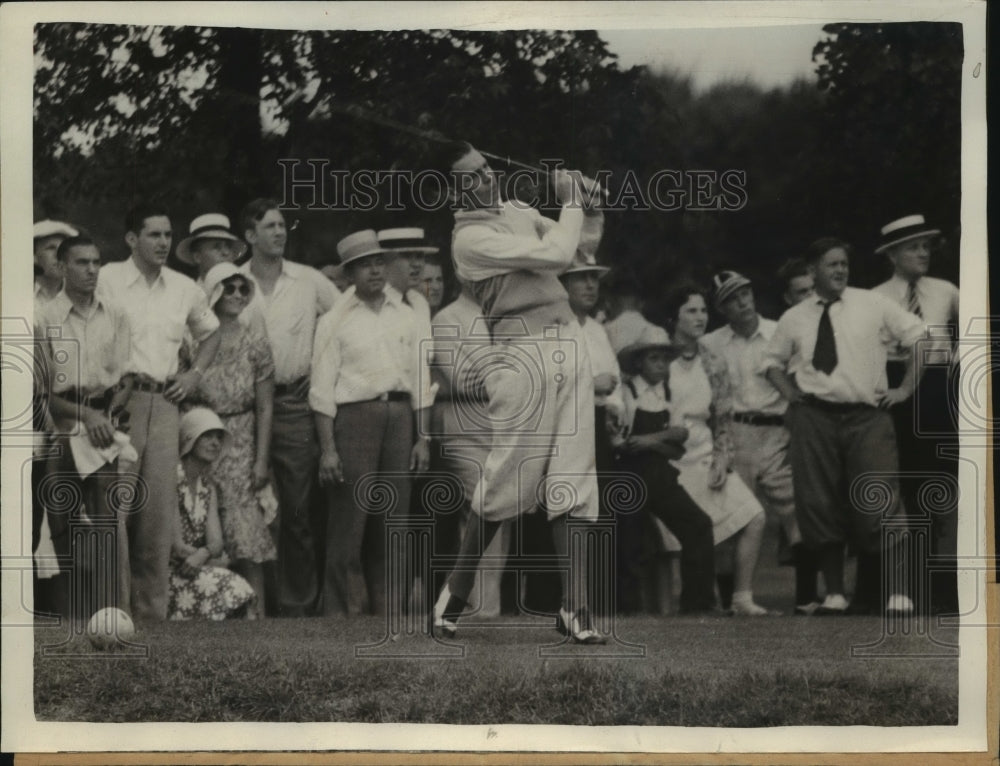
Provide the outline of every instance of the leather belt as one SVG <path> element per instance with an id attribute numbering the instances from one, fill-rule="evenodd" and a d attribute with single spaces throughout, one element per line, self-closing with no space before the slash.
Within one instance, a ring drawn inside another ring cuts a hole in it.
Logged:
<path id="1" fill-rule="evenodd" d="M 114 386 L 98 394 L 88 395 L 82 394 L 79 389 L 73 388 L 57 393 L 56 395 L 69 401 L 94 409 L 103 411 L 108 407 L 115 391 Z"/>
<path id="2" fill-rule="evenodd" d="M 812 395 L 805 395 L 802 400 L 802 403 L 824 411 L 840 414 L 876 409 L 875 407 L 866 403 L 844 402 L 832 402 L 824 400 Z"/>
<path id="3" fill-rule="evenodd" d="M 133 385 L 133 391 L 139 391 L 160 394 L 164 392 L 167 387 L 167 384 L 151 380 L 145 380 L 137 379 Z"/>
<path id="4" fill-rule="evenodd" d="M 233 417 L 249 413 L 254 411 L 255 407 L 251 406 L 237 411 L 219 412 L 216 413 L 220 418 Z"/>
<path id="5" fill-rule="evenodd" d="M 382 394 L 369 401 L 394 402 L 404 402 L 409 403 L 411 399 L 411 396 L 409 392 L 401 391 L 390 391 Z"/>
<path id="6" fill-rule="evenodd" d="M 740 423 L 757 426 L 784 426 L 784 417 L 779 415 L 749 412 L 737 412 L 733 414 L 733 421 Z"/>
<path id="7" fill-rule="evenodd" d="M 303 376 L 289 383 L 274 385 L 274 396 L 286 396 L 296 392 L 301 385 L 308 379 L 308 376 Z"/>
<path id="8" fill-rule="evenodd" d="M 358 404 L 366 404 L 380 402 L 404 402 L 409 403 L 411 400 L 411 396 L 408 392 L 400 391 L 390 391 L 369 399 L 347 402 L 337 406 L 340 407 Z"/>

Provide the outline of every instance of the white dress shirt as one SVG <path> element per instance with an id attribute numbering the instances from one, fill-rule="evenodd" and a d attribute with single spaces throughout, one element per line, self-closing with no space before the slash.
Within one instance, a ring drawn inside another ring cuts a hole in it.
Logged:
<path id="1" fill-rule="evenodd" d="M 150 285 L 131 258 L 121 261 L 104 265 L 99 272 L 98 294 L 121 306 L 127 315 L 132 329 L 130 354 L 132 371 L 163 384 L 177 372 L 179 351 L 187 328 L 195 341 L 201 342 L 218 328 L 219 320 L 209 307 L 203 290 L 191 279 L 167 267 L 162 267 L 156 280 Z"/>
<path id="2" fill-rule="evenodd" d="M 726 325 L 704 336 L 701 340 L 707 348 L 725 361 L 728 369 L 732 390 L 734 413 L 758 413 L 782 416 L 787 408 L 787 402 L 778 391 L 765 377 L 762 371 L 764 356 L 771 338 L 777 326 L 777 322 L 758 316 L 758 326 L 749 339 L 736 332 L 731 325 Z"/>
<path id="3" fill-rule="evenodd" d="M 636 411 L 641 409 L 650 412 L 660 412 L 671 409 L 671 404 L 666 395 L 665 386 L 662 381 L 652 385 L 640 374 L 635 374 L 626 385 L 621 386 L 623 398 L 625 433 L 630 434 L 633 426 Z"/>
<path id="4" fill-rule="evenodd" d="M 378 311 L 373 310 L 353 293 L 343 296 L 335 308 L 321 318 L 317 326 L 308 403 L 313 410 L 334 418 L 340 405 L 371 400 L 389 392 L 398 391 L 410 392 L 413 409 L 423 409 L 434 402 L 425 355 L 421 354 L 420 331 L 413 309 L 401 301 L 398 292 L 385 290 L 384 300 Z"/>
<path id="5" fill-rule="evenodd" d="M 950 355 L 952 337 L 949 333 L 949 324 L 957 325 L 959 313 L 959 290 L 957 286 L 945 280 L 925 276 L 918 279 L 914 284 L 917 299 L 919 303 L 921 315 L 928 328 L 928 335 L 935 340 L 934 356 L 929 361 L 947 361 Z M 908 311 L 909 289 L 909 282 L 895 273 L 889 280 L 873 288 L 874 292 L 884 295 Z M 889 341 L 889 358 L 898 361 L 905 360 L 908 354 L 896 343 Z M 937 354 L 943 354 L 945 359 L 936 359 Z"/>
<path id="6" fill-rule="evenodd" d="M 623 405 L 621 381 L 622 377 L 618 362 L 603 326 L 591 317 L 586 317 L 581 326 L 581 336 L 587 348 L 591 366 L 591 373 L 594 378 L 602 374 L 611 374 L 618 382 L 614 390 L 609 395 L 598 395 L 595 390 L 595 406 L 610 406 L 622 411 Z"/>
<path id="7" fill-rule="evenodd" d="M 331 281 L 317 270 L 305 265 L 282 259 L 281 271 L 270 295 L 264 295 L 258 282 L 253 299 L 244 311 L 248 323 L 253 323 L 252 312 L 262 313 L 271 347 L 275 366 L 275 384 L 282 385 L 292 383 L 310 374 L 310 365 L 313 354 L 313 343 L 318 317 L 330 310 L 338 299 L 339 291 Z M 242 272 L 251 276 L 252 259 L 239 267 Z"/>
<path id="8" fill-rule="evenodd" d="M 775 367 L 792 373 L 801 391 L 827 401 L 843 403 L 866 403 L 876 407 L 880 397 L 887 391 L 886 367 L 887 351 L 883 338 L 890 338 L 908 349 L 927 332 L 922 321 L 882 295 L 871 291 L 846 287 L 839 300 L 830 306 L 829 314 L 835 337 L 838 363 L 830 376 L 815 369 L 812 364 L 819 322 L 823 309 L 823 300 L 817 295 L 811 296 L 786 311 L 779 320 L 764 357 L 762 371 Z"/>

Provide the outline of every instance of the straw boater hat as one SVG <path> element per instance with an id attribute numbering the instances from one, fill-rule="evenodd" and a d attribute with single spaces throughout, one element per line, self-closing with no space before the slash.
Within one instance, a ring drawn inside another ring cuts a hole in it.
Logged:
<path id="1" fill-rule="evenodd" d="M 882 227 L 880 232 L 881 238 L 874 253 L 881 253 L 893 246 L 912 239 L 931 236 L 940 234 L 940 230 L 928 227 L 922 215 L 916 214 L 900 218 Z"/>
<path id="2" fill-rule="evenodd" d="M 665 351 L 673 357 L 678 355 L 676 347 L 671 344 L 669 336 L 665 329 L 650 323 L 644 328 L 638 340 L 621 350 L 618 355 L 618 359 L 621 370 L 627 374 L 636 374 L 640 358 L 645 352 L 656 349 Z"/>
<path id="3" fill-rule="evenodd" d="M 378 242 L 390 252 L 401 255 L 406 254 L 435 254 L 439 252 L 439 248 L 428 245 L 425 239 L 424 229 L 415 227 L 395 228 L 380 230 L 377 234 Z"/>
<path id="4" fill-rule="evenodd" d="M 41 239 L 53 236 L 74 237 L 79 235 L 79 231 L 66 223 L 46 219 L 35 223 L 33 227 L 33 240 Z"/>
<path id="5" fill-rule="evenodd" d="M 386 254 L 392 252 L 380 244 L 378 237 L 373 229 L 366 229 L 349 235 L 340 240 L 337 245 L 337 249 L 340 260 L 340 264 L 345 266 L 350 262 L 373 255 Z"/>
<path id="6" fill-rule="evenodd" d="M 215 412 L 206 407 L 195 407 L 181 417 L 179 426 L 180 442 L 180 457 L 187 455 L 193 448 L 198 438 L 209 431 L 220 430 L 224 433 L 222 449 L 227 450 L 232 440 L 231 435 Z"/>
<path id="7" fill-rule="evenodd" d="M 250 285 L 250 292 L 248 296 L 248 301 L 253 298 L 256 288 L 255 280 L 232 263 L 228 262 L 223 262 L 215 265 L 208 272 L 205 277 L 203 288 L 208 298 L 208 303 L 210 308 L 214 307 L 223 294 L 225 281 L 233 277 L 241 277 Z"/>
<path id="8" fill-rule="evenodd" d="M 608 267 L 602 266 L 597 264 L 593 253 L 585 254 L 578 250 L 575 253 L 569 268 L 559 276 L 564 276 L 575 273 L 594 272 L 600 278 L 612 270 Z"/>
<path id="9" fill-rule="evenodd" d="M 208 213 L 197 217 L 190 223 L 190 235 L 180 242 L 177 248 L 177 258 L 186 264 L 194 264 L 190 249 L 196 240 L 210 238 L 228 240 L 233 251 L 233 259 L 235 260 L 241 257 L 247 251 L 247 245 L 232 232 L 228 217 L 218 213 Z"/>
<path id="10" fill-rule="evenodd" d="M 741 288 L 752 284 L 750 280 L 737 272 L 730 270 L 726 270 L 716 274 L 712 279 L 713 285 L 712 300 L 717 309 L 732 295 Z"/>

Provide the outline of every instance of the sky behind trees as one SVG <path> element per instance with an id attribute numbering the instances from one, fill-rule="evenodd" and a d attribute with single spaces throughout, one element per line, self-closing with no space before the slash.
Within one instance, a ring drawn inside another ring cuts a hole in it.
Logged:
<path id="1" fill-rule="evenodd" d="M 799 77 L 815 82 L 815 66 L 811 58 L 813 48 L 823 36 L 822 24 L 807 24 L 790 26 L 699 29 L 673 29 L 601 30 L 600 35 L 608 44 L 608 49 L 619 56 L 619 64 L 625 68 L 634 65 L 648 65 L 653 71 L 664 68 L 691 77 L 694 88 L 703 90 L 721 81 L 749 79 L 764 88 L 786 86 Z"/>

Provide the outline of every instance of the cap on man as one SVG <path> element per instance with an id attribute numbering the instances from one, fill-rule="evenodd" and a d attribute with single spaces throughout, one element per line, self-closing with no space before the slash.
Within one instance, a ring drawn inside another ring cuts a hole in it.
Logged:
<path id="1" fill-rule="evenodd" d="M 36 305 L 53 299 L 62 290 L 63 278 L 57 255 L 58 247 L 64 239 L 77 236 L 79 232 L 67 223 L 45 219 L 34 223 L 33 230 L 34 269 L 35 270 L 34 293 Z"/>

